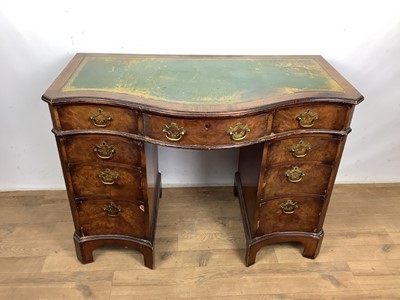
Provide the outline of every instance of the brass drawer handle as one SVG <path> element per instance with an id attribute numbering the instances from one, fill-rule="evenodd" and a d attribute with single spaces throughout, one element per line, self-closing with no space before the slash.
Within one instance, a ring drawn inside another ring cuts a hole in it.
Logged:
<path id="1" fill-rule="evenodd" d="M 280 204 L 280 208 L 282 209 L 283 213 L 288 214 L 293 214 L 296 208 L 297 209 L 299 207 L 297 203 L 298 202 L 294 202 L 290 199 L 289 199 L 285 202 Z"/>
<path id="2" fill-rule="evenodd" d="M 110 185 L 114 184 L 117 179 L 118 179 L 119 175 L 118 173 L 107 168 L 108 169 L 106 169 L 98 174 L 98 178 L 100 179 L 102 183 L 106 185 Z"/>
<path id="3" fill-rule="evenodd" d="M 114 203 L 115 202 L 111 202 L 109 203 L 104 205 L 102 209 L 103 211 L 107 213 L 108 216 L 113 217 L 117 217 L 121 214 L 120 213 L 122 210 L 121 206 Z"/>
<path id="4" fill-rule="evenodd" d="M 308 128 L 313 126 L 315 121 L 319 118 L 318 114 L 309 109 L 306 109 L 304 112 L 300 113 L 296 116 L 296 118 L 298 121 L 300 126 L 304 128 Z"/>
<path id="5" fill-rule="evenodd" d="M 111 145 L 104 141 L 103 140 L 100 144 L 96 144 L 93 148 L 94 153 L 100 158 L 103 159 L 109 159 L 114 155 L 115 151 L 115 147 L 112 145 Z"/>
<path id="6" fill-rule="evenodd" d="M 173 122 L 169 125 L 165 124 L 162 132 L 163 132 L 168 140 L 175 142 L 180 141 L 183 137 L 186 132 L 186 131 L 183 127 L 179 127 L 176 123 Z"/>
<path id="7" fill-rule="evenodd" d="M 285 174 L 289 182 L 295 183 L 300 182 L 305 174 L 299 167 L 296 166 L 291 169 L 286 171 Z"/>
<path id="8" fill-rule="evenodd" d="M 240 123 L 237 123 L 234 127 L 230 127 L 228 131 L 227 132 L 228 136 L 229 134 L 231 138 L 233 141 L 240 141 L 246 138 L 247 133 L 251 130 L 250 129 L 248 125 L 244 125 Z"/>
<path id="9" fill-rule="evenodd" d="M 311 149 L 311 144 L 307 143 L 302 140 L 300 140 L 297 144 L 293 144 L 289 149 L 293 156 L 297 158 L 305 157 L 307 154 Z"/>
<path id="10" fill-rule="evenodd" d="M 99 108 L 95 113 L 91 112 L 90 114 L 89 112 L 89 119 L 92 123 L 94 125 L 97 127 L 103 128 L 108 126 L 112 120 L 113 119 L 111 114 L 106 114 L 106 113 L 103 109 Z"/>

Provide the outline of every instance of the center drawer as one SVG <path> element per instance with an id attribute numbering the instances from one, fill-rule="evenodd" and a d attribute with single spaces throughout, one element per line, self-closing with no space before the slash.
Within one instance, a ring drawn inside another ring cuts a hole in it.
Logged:
<path id="1" fill-rule="evenodd" d="M 253 116 L 240 118 L 206 119 L 191 119 L 175 118 L 152 115 L 144 115 L 144 135 L 159 141 L 182 145 L 228 145 L 237 144 L 241 142 L 248 142 L 262 137 L 266 134 L 267 122 L 267 114 L 262 114 Z"/>

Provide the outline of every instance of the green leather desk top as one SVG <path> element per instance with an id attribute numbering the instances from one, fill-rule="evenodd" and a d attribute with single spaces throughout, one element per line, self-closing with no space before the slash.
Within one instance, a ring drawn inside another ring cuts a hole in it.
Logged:
<path id="1" fill-rule="evenodd" d="M 177 105 L 178 110 L 187 107 L 200 110 L 205 107 L 218 107 L 222 110 L 227 105 L 232 106 L 250 107 L 252 102 L 257 102 L 257 105 L 272 103 L 277 99 L 294 99 L 318 97 L 350 99 L 354 100 L 362 96 L 353 88 L 320 56 L 153 56 L 131 55 L 77 54 L 72 62 L 64 71 L 63 79 L 54 84 L 44 96 L 45 100 L 61 97 L 96 96 L 102 95 L 106 98 L 118 98 L 155 106 Z M 53 93 L 57 89 L 57 96 Z"/>

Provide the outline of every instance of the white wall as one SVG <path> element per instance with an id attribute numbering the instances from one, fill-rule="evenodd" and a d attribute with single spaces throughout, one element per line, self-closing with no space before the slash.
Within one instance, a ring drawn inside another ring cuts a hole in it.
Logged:
<path id="1" fill-rule="evenodd" d="M 40 100 L 41 96 L 75 52 L 157 53 L 164 54 L 321 54 L 364 94 L 366 100 L 356 108 L 350 135 L 336 182 L 400 182 L 400 132 L 400 14 L 398 1 L 318 1 L 250 1 L 217 0 L 185 1 L 76 1 L 35 1 L 1 0 L 0 5 L 0 151 L 0 190 L 64 188 L 55 142 L 50 130 L 52 125 L 46 104 Z M 193 151 L 162 148 L 160 154 L 164 185 L 190 185 L 231 184 L 236 167 L 237 151 Z"/>

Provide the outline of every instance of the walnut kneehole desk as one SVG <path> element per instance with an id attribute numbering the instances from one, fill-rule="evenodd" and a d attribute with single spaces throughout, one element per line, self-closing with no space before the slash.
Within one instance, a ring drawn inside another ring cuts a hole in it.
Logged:
<path id="1" fill-rule="evenodd" d="M 363 96 L 320 56 L 167 56 L 91 54 L 77 54 L 41 98 L 49 104 L 75 229 L 73 237 L 78 259 L 83 263 L 93 262 L 92 250 L 101 245 L 116 245 L 136 249 L 144 255 L 144 264 L 151 269 L 154 265 L 154 241 L 159 199 L 161 195 L 161 175 L 158 170 L 157 145 L 194 149 L 219 149 L 240 147 L 238 170 L 235 176 L 234 194 L 239 198 L 246 239 L 246 266 L 253 264 L 259 249 L 268 244 L 294 241 L 304 244 L 304 256 L 310 258 L 317 257 L 324 234 L 323 224 L 355 105 L 363 100 Z"/>

